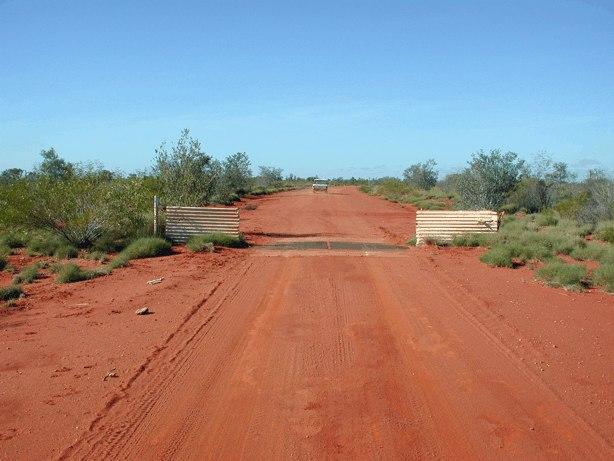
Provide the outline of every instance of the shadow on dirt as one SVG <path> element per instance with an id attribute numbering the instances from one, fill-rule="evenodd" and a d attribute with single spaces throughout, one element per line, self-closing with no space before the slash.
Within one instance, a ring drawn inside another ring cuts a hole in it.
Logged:
<path id="1" fill-rule="evenodd" d="M 251 235 L 256 236 L 261 236 L 277 238 L 305 238 L 316 237 L 333 236 L 339 234 L 323 233 L 286 233 L 264 232 L 248 232 L 244 234 L 247 236 Z"/>

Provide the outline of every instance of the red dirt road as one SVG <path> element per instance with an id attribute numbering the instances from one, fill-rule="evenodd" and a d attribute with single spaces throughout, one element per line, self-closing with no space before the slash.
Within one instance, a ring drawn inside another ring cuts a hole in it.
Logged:
<path id="1" fill-rule="evenodd" d="M 64 458 L 179 459 L 410 459 L 423 458 L 612 459 L 614 455 L 614 300 L 603 292 L 571 293 L 539 285 L 528 269 L 491 269 L 477 261 L 478 250 L 412 248 L 398 251 L 272 250 L 257 246 L 246 251 L 207 255 L 184 254 L 139 262 L 106 278 L 66 287 L 56 287 L 46 280 L 32 286 L 21 310 L 0 317 L 0 456 L 4 459 Z M 257 209 L 241 211 L 244 231 L 257 244 L 307 240 L 400 243 L 413 233 L 414 211 L 340 187 L 327 194 L 297 191 L 256 199 Z M 133 309 L 146 303 L 156 312 L 152 316 L 136 317 Z M 166 276 L 164 283 L 151 287 L 144 283 L 155 276 Z M 103 380 L 104 374 L 115 366 L 120 377 Z"/>

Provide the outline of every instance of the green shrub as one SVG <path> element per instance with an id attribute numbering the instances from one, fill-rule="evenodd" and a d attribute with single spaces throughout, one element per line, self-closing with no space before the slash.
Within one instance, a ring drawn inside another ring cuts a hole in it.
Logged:
<path id="1" fill-rule="evenodd" d="M 602 287 L 607 291 L 614 294 L 614 263 L 606 263 L 601 265 L 594 271 L 593 276 L 594 282 L 598 285 Z"/>
<path id="2" fill-rule="evenodd" d="M 454 236 L 451 242 L 452 246 L 467 247 L 471 247 L 486 246 L 493 240 L 493 236 L 491 234 L 483 233 L 467 233 Z"/>
<path id="3" fill-rule="evenodd" d="M 96 250 L 84 253 L 84 258 L 101 262 L 103 262 L 107 260 L 108 256 L 105 252 L 104 252 Z"/>
<path id="4" fill-rule="evenodd" d="M 607 226 L 609 227 L 604 227 L 601 229 L 597 231 L 596 235 L 599 239 L 610 243 L 614 243 L 614 226 Z"/>
<path id="5" fill-rule="evenodd" d="M 115 257 L 107 266 L 110 270 L 117 268 L 124 267 L 128 265 L 129 261 L 128 255 L 122 254 L 121 253 Z"/>
<path id="6" fill-rule="evenodd" d="M 417 238 L 414 234 L 407 242 L 407 245 L 412 246 L 416 246 L 417 244 Z"/>
<path id="7" fill-rule="evenodd" d="M 17 284 L 26 283 L 31 283 L 35 281 L 39 276 L 39 268 L 38 264 L 34 264 L 23 269 L 13 278 L 13 282 Z"/>
<path id="8" fill-rule="evenodd" d="M 512 251 L 509 247 L 501 246 L 494 246 L 485 253 L 481 255 L 480 260 L 485 263 L 491 266 L 498 267 L 506 267 L 510 268 L 514 267 Z"/>
<path id="9" fill-rule="evenodd" d="M 0 271 L 4 271 L 8 264 L 8 261 L 6 257 L 1 254 L 0 255 Z"/>
<path id="10" fill-rule="evenodd" d="M 144 237 L 136 240 L 129 244 L 120 254 L 130 259 L 135 259 L 153 257 L 171 254 L 171 245 L 167 240 L 157 237 Z"/>
<path id="11" fill-rule="evenodd" d="M 229 235 L 221 233 L 211 233 L 191 237 L 188 246 L 190 249 L 190 241 L 195 248 L 206 243 L 211 243 L 217 246 L 236 248 L 243 248 L 248 246 L 247 243 L 242 235 L 236 236 Z"/>
<path id="12" fill-rule="evenodd" d="M 435 237 L 427 237 L 424 239 L 424 243 L 428 245 L 444 246 L 448 246 L 450 245 L 450 241 Z"/>
<path id="13" fill-rule="evenodd" d="M 23 291 L 19 285 L 12 284 L 6 287 L 0 287 L 0 300 L 7 301 L 18 298 L 22 295 Z"/>
<path id="14" fill-rule="evenodd" d="M 59 259 L 65 259 L 76 258 L 78 255 L 78 250 L 74 247 L 70 245 L 63 245 L 58 248 L 54 253 L 54 257 L 58 258 Z"/>
<path id="15" fill-rule="evenodd" d="M 34 237 L 28 242 L 27 247 L 27 251 L 29 255 L 34 256 L 53 256 L 56 251 L 61 247 L 66 245 L 66 243 L 61 241 L 58 237 L 50 235 L 39 235 Z"/>
<path id="16" fill-rule="evenodd" d="M 127 266 L 129 260 L 167 255 L 171 253 L 171 244 L 167 241 L 161 238 L 155 237 L 144 237 L 134 241 L 115 257 L 108 266 L 111 269 Z"/>
<path id="17" fill-rule="evenodd" d="M 15 248 L 19 248 L 25 246 L 26 240 L 24 236 L 19 234 L 15 232 L 8 232 L 0 235 L 0 247 Z"/>
<path id="18" fill-rule="evenodd" d="M 60 267 L 57 274 L 57 283 L 71 283 L 80 281 L 87 280 L 103 275 L 104 271 L 92 270 L 86 270 L 73 263 L 69 263 L 61 266 Z"/>
<path id="19" fill-rule="evenodd" d="M 190 251 L 195 252 L 214 252 L 214 244 L 203 237 L 207 236 L 198 235 L 200 236 L 194 236 L 189 239 L 186 245 Z"/>
<path id="20" fill-rule="evenodd" d="M 558 260 L 555 260 L 548 263 L 543 267 L 537 271 L 537 277 L 543 280 L 550 285 L 556 287 L 563 287 L 567 289 L 579 291 L 588 285 L 587 278 L 587 270 L 584 266 L 568 264 Z"/>
<path id="21" fill-rule="evenodd" d="M 594 242 L 590 242 L 582 244 L 575 247 L 569 254 L 572 258 L 578 260 L 598 260 L 604 255 L 607 250 L 606 245 L 601 244 Z"/>
<path id="22" fill-rule="evenodd" d="M 105 233 L 92 244 L 92 250 L 107 253 L 111 253 L 118 252 L 124 249 L 129 243 L 126 238 L 122 238 L 122 237 L 116 234 L 110 233 Z"/>
<path id="23" fill-rule="evenodd" d="M 559 219 L 554 212 L 544 212 L 536 215 L 535 220 L 536 224 L 541 227 L 550 226 L 555 226 L 559 223 Z"/>

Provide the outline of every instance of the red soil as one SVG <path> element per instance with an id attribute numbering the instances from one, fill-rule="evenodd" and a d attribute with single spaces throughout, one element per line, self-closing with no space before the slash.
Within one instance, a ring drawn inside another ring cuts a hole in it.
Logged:
<path id="1" fill-rule="evenodd" d="M 271 251 L 256 247 L 247 250 L 198 255 L 183 252 L 169 257 L 138 261 L 108 277 L 60 287 L 47 278 L 26 287 L 28 296 L 17 304 L 22 309 L 0 315 L 0 455 L 2 459 L 73 458 L 283 459 L 292 458 L 560 458 L 611 459 L 614 455 L 614 299 L 603 292 L 572 293 L 539 284 L 529 269 L 491 269 L 478 261 L 479 250 L 420 248 L 367 254 L 359 251 Z M 241 212 L 243 230 L 253 243 L 310 240 L 403 243 L 414 231 L 414 210 L 361 194 L 353 188 L 334 188 L 328 194 L 296 191 L 250 200 L 258 208 Z M 135 309 L 149 306 L 155 314 L 136 317 Z M 146 281 L 165 276 L 161 285 L 146 285 Z M 113 369 L 117 375 L 104 380 Z"/>

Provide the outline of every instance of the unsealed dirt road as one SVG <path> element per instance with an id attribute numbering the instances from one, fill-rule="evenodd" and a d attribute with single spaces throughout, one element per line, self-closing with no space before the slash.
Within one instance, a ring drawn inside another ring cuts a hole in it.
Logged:
<path id="1" fill-rule="evenodd" d="M 478 251 L 428 248 L 393 249 L 364 246 L 359 243 L 401 244 L 413 231 L 414 210 L 359 193 L 353 188 L 335 188 L 327 194 L 297 191 L 256 199 L 257 209 L 242 211 L 243 228 L 255 246 L 248 250 L 217 255 L 180 255 L 143 262 L 102 280 L 87 282 L 59 297 L 49 282 L 31 292 L 24 310 L 0 318 L 4 340 L 0 356 L 0 376 L 5 404 L 0 424 L 0 451 L 5 459 L 48 457 L 87 459 L 119 458 L 126 459 L 410 459 L 433 458 L 462 459 L 612 459 L 614 455 L 614 301 L 599 290 L 580 294 L 549 288 L 534 281 L 530 269 L 491 269 L 477 261 Z M 46 371 L 61 365 L 71 371 L 55 378 L 74 391 L 45 406 Z M 67 319 L 85 324 L 86 334 L 52 313 L 65 312 L 77 301 L 94 305 L 85 315 Z M 18 355 L 34 349 L 52 349 L 47 361 L 34 368 Z M 155 314 L 138 320 L 139 329 L 135 339 L 133 307 L 153 301 Z M 101 364 L 97 379 L 74 378 L 74 370 L 85 363 Z M 141 286 L 152 275 L 167 275 L 171 283 L 130 293 L 129 286 Z M 103 381 L 102 373 L 116 363 L 121 376 Z M 109 303 L 122 306 L 115 315 L 109 315 Z M 26 343 L 21 340 L 26 331 L 34 331 Z M 142 327 L 158 318 L 161 324 Z"/>

